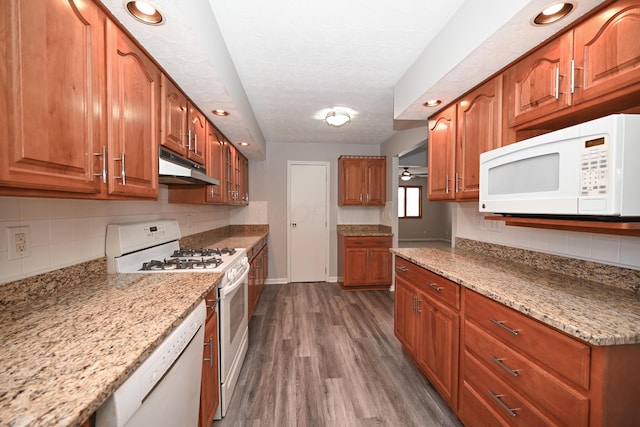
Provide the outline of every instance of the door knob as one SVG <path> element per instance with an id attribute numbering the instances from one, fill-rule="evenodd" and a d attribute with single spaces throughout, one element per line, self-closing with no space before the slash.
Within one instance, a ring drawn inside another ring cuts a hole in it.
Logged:
<path id="1" fill-rule="evenodd" d="M 291 223 L 292 228 L 295 228 L 297 225 L 297 223 Z"/>

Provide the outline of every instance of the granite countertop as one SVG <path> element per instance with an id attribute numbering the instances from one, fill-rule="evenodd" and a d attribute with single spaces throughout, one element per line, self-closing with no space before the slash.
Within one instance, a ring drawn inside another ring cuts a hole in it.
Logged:
<path id="1" fill-rule="evenodd" d="M 375 224 L 373 225 L 367 225 L 349 224 L 347 225 L 337 225 L 337 230 L 338 234 L 348 237 L 387 236 L 393 236 L 392 231 L 390 226 L 380 225 Z"/>
<path id="2" fill-rule="evenodd" d="M 633 290 L 604 285 L 600 283 L 497 258 L 473 251 L 441 248 L 392 248 L 393 253 L 444 277 L 588 343 L 599 346 L 640 343 L 640 296 Z"/>
<path id="3" fill-rule="evenodd" d="M 0 341 L 0 426 L 79 426 L 107 399 L 216 285 L 223 274 L 217 273 L 106 274 L 106 258 L 96 260 L 0 286 Z M 250 231 L 223 236 L 205 233 L 181 239 L 187 241 L 200 241 L 202 247 L 252 247 L 268 234 L 268 230 Z"/>

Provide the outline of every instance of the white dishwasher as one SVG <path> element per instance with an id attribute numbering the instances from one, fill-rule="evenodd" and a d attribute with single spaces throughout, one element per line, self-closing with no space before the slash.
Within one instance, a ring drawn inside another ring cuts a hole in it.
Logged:
<path id="1" fill-rule="evenodd" d="M 98 410 L 96 416 L 96 427 L 177 427 L 196 427 L 198 423 L 202 364 L 202 344 L 204 340 L 204 324 L 206 317 L 205 301 L 202 301 L 141 365 L 107 400 Z"/>

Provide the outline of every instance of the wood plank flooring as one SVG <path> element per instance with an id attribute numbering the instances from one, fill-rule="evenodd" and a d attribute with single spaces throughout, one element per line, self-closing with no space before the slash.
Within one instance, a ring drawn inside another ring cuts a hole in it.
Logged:
<path id="1" fill-rule="evenodd" d="M 344 292 L 334 283 L 321 282 L 266 286 L 250 324 L 249 350 L 226 418 L 213 423 L 213 427 L 242 426 L 436 426 L 462 426 L 454 414 L 402 351 L 393 331 L 393 294 L 387 291 Z"/>

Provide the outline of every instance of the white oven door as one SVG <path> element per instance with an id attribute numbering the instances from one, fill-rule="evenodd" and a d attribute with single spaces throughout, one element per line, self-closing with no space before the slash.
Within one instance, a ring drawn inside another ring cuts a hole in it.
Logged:
<path id="1" fill-rule="evenodd" d="M 224 416 L 234 390 L 248 347 L 248 265 L 245 271 L 231 283 L 227 284 L 219 290 L 220 342 L 220 364 L 221 398 L 220 407 L 216 419 Z"/>

